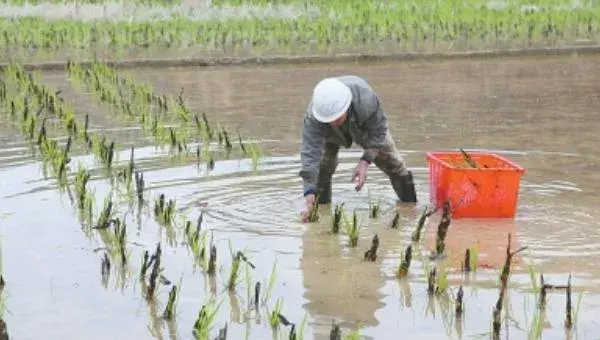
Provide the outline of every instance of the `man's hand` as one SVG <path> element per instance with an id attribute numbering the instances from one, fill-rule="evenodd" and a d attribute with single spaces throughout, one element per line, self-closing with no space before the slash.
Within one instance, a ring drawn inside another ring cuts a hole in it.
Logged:
<path id="1" fill-rule="evenodd" d="M 351 181 L 352 182 L 356 181 L 356 188 L 355 186 L 356 191 L 360 191 L 364 185 L 366 181 L 367 175 L 367 170 L 370 164 L 364 160 L 360 159 L 358 163 L 353 174 Z"/>
<path id="2" fill-rule="evenodd" d="M 305 205 L 301 213 L 301 219 L 303 223 L 309 222 L 308 221 L 311 210 L 315 204 L 316 199 L 314 194 L 309 194 L 304 197 L 305 203 L 304 201 Z"/>

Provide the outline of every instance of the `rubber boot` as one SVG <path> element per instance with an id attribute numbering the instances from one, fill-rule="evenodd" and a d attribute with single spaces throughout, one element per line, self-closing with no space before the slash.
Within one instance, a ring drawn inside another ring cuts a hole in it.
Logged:
<path id="1" fill-rule="evenodd" d="M 416 192 L 414 184 L 412 172 L 408 171 L 407 175 L 398 175 L 390 176 L 390 180 L 393 188 L 401 202 L 410 203 L 416 203 L 417 201 Z"/>
<path id="2" fill-rule="evenodd" d="M 332 184 L 331 180 L 326 182 L 318 184 L 317 189 L 318 204 L 327 204 L 331 203 L 332 197 Z"/>

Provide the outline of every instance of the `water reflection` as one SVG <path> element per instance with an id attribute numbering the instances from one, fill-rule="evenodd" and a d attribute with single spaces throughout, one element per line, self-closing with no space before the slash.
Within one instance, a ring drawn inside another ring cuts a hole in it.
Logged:
<path id="1" fill-rule="evenodd" d="M 321 208 L 321 218 L 319 224 L 311 224 L 307 226 L 302 237 L 302 254 L 300 267 L 303 272 L 303 281 L 305 289 L 304 297 L 309 300 L 304 306 L 315 320 L 315 336 L 319 338 L 329 334 L 333 319 L 343 328 L 355 328 L 356 324 L 360 324 L 364 327 L 376 327 L 379 323 L 374 313 L 383 306 L 381 289 L 385 284 L 385 279 L 382 274 L 378 263 L 363 261 L 363 253 L 370 243 L 371 233 L 363 232 L 357 248 L 347 249 L 348 245 L 347 238 L 341 235 L 330 234 L 331 207 L 324 204 Z M 344 250 L 348 250 L 348 255 L 344 256 Z"/>
<path id="2" fill-rule="evenodd" d="M 506 255 L 506 248 L 508 244 L 508 235 L 511 234 L 511 249 L 515 250 L 521 247 L 521 243 L 518 237 L 519 233 L 515 219 L 454 219 L 450 226 L 445 240 L 448 265 L 454 269 L 461 269 L 465 260 L 465 254 L 468 248 L 472 256 L 476 258 L 477 267 L 484 268 L 501 268 L 505 261 Z M 437 227 L 440 215 L 436 214 L 429 219 L 428 222 L 425 240 L 425 244 L 428 249 L 435 250 Z M 522 257 L 517 254 L 513 258 L 513 264 L 517 265 L 522 263 Z"/>

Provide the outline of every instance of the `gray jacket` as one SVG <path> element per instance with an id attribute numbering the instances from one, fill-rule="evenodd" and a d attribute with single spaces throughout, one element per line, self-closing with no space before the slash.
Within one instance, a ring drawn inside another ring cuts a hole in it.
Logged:
<path id="1" fill-rule="evenodd" d="M 378 150 L 385 144 L 388 127 L 387 117 L 382 108 L 377 94 L 365 80 L 356 76 L 348 75 L 337 78 L 347 85 L 351 90 L 353 97 L 351 105 L 348 111 L 348 128 L 352 141 L 347 141 L 339 128 L 332 128 L 329 124 L 321 123 L 312 116 L 312 99 L 303 117 L 303 123 L 300 154 L 302 167 L 299 174 L 303 181 L 304 194 L 316 191 L 318 171 L 324 148 L 326 142 L 332 143 L 349 148 L 353 141 L 365 150 L 361 158 L 371 163 L 376 156 Z"/>

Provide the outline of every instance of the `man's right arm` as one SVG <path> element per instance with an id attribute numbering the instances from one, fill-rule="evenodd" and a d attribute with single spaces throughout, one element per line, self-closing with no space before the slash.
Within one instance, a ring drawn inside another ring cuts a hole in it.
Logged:
<path id="1" fill-rule="evenodd" d="M 316 195 L 317 178 L 322 154 L 326 139 L 325 132 L 325 126 L 314 120 L 307 111 L 303 119 L 302 126 L 302 134 L 300 151 L 301 167 L 299 174 L 303 181 L 303 190 L 304 196 L 312 193 Z"/>

